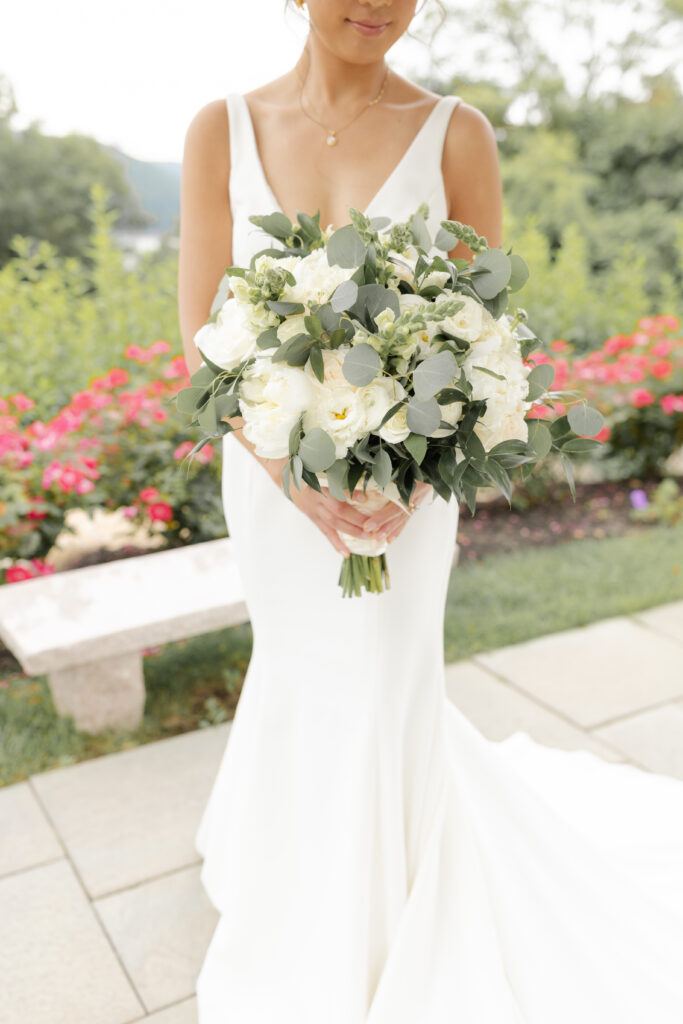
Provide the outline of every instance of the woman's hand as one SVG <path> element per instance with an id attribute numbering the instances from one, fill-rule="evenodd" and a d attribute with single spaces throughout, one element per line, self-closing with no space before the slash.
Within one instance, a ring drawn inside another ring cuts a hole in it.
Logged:
<path id="1" fill-rule="evenodd" d="M 388 500 L 381 508 L 366 518 L 365 531 L 376 531 L 385 535 L 390 542 L 398 536 L 412 515 L 412 510 L 398 505 L 392 501 Z M 433 493 L 432 485 L 423 481 L 416 481 L 411 498 L 411 505 L 416 506 L 421 505 L 429 493 Z"/>
<path id="2" fill-rule="evenodd" d="M 350 555 L 351 551 L 338 535 L 337 530 L 365 538 L 370 534 L 362 528 L 370 518 L 346 502 L 336 500 L 324 486 L 321 493 L 304 483 L 300 491 L 291 480 L 289 490 L 293 503 L 308 516 L 330 541 L 335 549 L 345 556 Z M 284 490 L 282 482 L 282 469 L 289 459 L 285 458 L 263 460 L 267 470 L 280 490 Z M 362 502 L 366 500 L 361 488 L 354 491 L 354 501 Z"/>

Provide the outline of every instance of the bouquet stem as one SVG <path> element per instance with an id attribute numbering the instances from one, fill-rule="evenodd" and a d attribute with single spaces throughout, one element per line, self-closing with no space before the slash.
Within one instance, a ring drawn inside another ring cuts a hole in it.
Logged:
<path id="1" fill-rule="evenodd" d="M 363 555 L 352 553 L 344 558 L 338 581 L 343 590 L 343 596 L 360 596 L 362 590 L 364 589 L 371 593 L 380 593 L 390 588 L 390 582 L 388 568 L 385 554 L 374 556 Z"/>

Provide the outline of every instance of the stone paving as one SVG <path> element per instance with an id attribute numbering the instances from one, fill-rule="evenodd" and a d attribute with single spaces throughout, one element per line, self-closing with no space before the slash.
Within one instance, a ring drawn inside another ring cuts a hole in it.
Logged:
<path id="1" fill-rule="evenodd" d="M 196 1024 L 195 980 L 217 917 L 199 883 L 200 863 L 192 841 L 229 734 L 230 722 L 38 775 L 0 791 L 0 919 L 2 923 L 0 1024 Z M 520 729 L 547 745 L 567 749 L 585 748 L 608 760 L 623 761 L 683 779 L 683 600 L 627 617 L 618 617 L 474 656 L 447 666 L 448 697 L 490 738 L 497 741 Z"/>

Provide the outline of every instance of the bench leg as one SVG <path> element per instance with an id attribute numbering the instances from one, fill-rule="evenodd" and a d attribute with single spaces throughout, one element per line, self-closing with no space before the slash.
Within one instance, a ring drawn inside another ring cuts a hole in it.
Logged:
<path id="1" fill-rule="evenodd" d="M 54 671 L 48 675 L 48 679 L 55 707 L 59 715 L 72 715 L 77 728 L 89 733 L 95 733 L 106 728 L 135 729 L 141 722 L 145 700 L 145 692 L 141 653 L 132 653 Z"/>

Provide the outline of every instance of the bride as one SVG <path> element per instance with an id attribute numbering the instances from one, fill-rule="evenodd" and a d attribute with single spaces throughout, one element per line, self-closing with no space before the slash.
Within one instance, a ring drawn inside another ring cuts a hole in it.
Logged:
<path id="1" fill-rule="evenodd" d="M 410 510 L 389 502 L 371 515 L 309 487 L 284 493 L 280 474 L 286 459 L 260 459 L 234 416 L 235 431 L 223 436 L 222 502 L 253 625 L 253 650 L 230 735 L 196 838 L 205 890 L 220 914 L 197 981 L 199 1024 L 681 1024 L 683 1020 L 683 784 L 585 753 L 545 749 L 520 732 L 500 744 L 486 740 L 445 697 L 443 611 L 459 517 L 458 503 L 443 501 L 421 482 Z M 304 50 L 292 70 L 248 94 L 232 93 L 199 109 L 187 131 L 182 171 L 179 288 L 180 323 L 190 372 L 203 361 L 192 339 L 206 320 L 225 267 L 244 264 L 273 242 L 248 220 L 251 214 L 320 212 L 322 225 L 342 226 L 351 206 L 401 222 L 425 202 L 432 238 L 443 218 L 460 220 L 500 247 L 502 198 L 495 134 L 486 117 L 472 105 L 422 89 L 388 68 L 385 54 L 412 24 L 417 0 L 300 0 L 310 24 Z M 366 536 L 368 531 L 389 537 L 390 590 L 344 600 L 337 584 L 340 554 L 349 553 L 339 533 Z M 461 242 L 450 255 L 472 256 Z"/>

